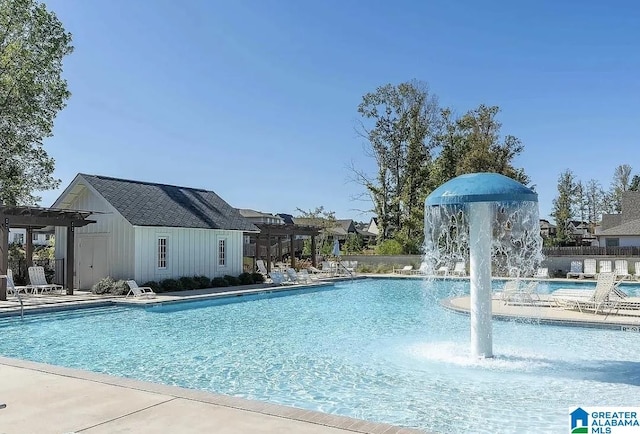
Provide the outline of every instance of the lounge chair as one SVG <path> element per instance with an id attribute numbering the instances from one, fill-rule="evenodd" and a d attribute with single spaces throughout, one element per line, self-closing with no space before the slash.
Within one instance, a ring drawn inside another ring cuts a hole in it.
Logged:
<path id="1" fill-rule="evenodd" d="M 598 269 L 599 268 L 598 272 L 601 273 L 609 273 L 613 272 L 611 260 L 600 260 Z"/>
<path id="2" fill-rule="evenodd" d="M 636 280 L 640 280 L 640 262 L 635 262 L 634 265 L 634 275 Z"/>
<path id="3" fill-rule="evenodd" d="M 455 265 L 453 270 L 451 271 L 451 275 L 456 276 L 466 276 L 466 263 L 463 261 L 457 261 Z"/>
<path id="4" fill-rule="evenodd" d="M 596 269 L 596 260 L 591 258 L 589 258 L 584 260 L 584 272 L 578 277 L 583 278 L 587 277 L 590 278 L 595 278 L 597 274 Z"/>
<path id="5" fill-rule="evenodd" d="M 135 280 L 127 280 L 126 282 L 130 289 L 130 291 L 126 294 L 125 298 L 130 297 L 128 296 L 147 298 L 155 298 L 156 294 L 151 287 L 139 287 Z"/>
<path id="6" fill-rule="evenodd" d="M 534 276 L 535 279 L 549 279 L 549 273 L 548 268 L 544 267 L 540 268 L 538 268 Z"/>
<path id="7" fill-rule="evenodd" d="M 272 270 L 269 274 L 269 276 L 273 284 L 279 285 L 288 284 L 294 283 L 282 272 L 280 271 Z"/>
<path id="8" fill-rule="evenodd" d="M 317 276 L 313 277 L 307 270 L 308 269 L 302 269 L 296 273 L 299 281 L 303 283 L 313 283 L 314 280 L 318 280 Z"/>
<path id="9" fill-rule="evenodd" d="M 267 277 L 269 273 L 268 274 L 267 268 L 264 262 L 265 261 L 258 259 L 260 260 L 256 260 L 256 266 L 259 273 L 266 277 Z"/>
<path id="10" fill-rule="evenodd" d="M 623 279 L 630 279 L 631 276 L 628 270 L 628 261 L 626 260 L 616 260 L 615 263 L 615 273 L 618 278 Z"/>
<path id="11" fill-rule="evenodd" d="M 412 265 L 407 265 L 402 268 L 398 269 L 395 269 L 394 267 L 393 272 L 395 274 L 411 274 L 415 271 L 414 270 Z"/>
<path id="12" fill-rule="evenodd" d="M 32 289 L 33 293 L 37 294 L 38 292 L 42 293 L 46 291 L 48 292 L 55 291 L 63 291 L 63 285 L 49 284 L 46 280 L 44 268 L 40 266 L 33 266 L 28 268 L 28 271 L 30 283 L 28 286 Z"/>
<path id="13" fill-rule="evenodd" d="M 313 275 L 315 275 L 319 277 L 323 276 L 325 277 L 329 277 L 332 275 L 332 271 L 328 269 L 319 269 L 313 266 L 308 266 L 307 269 Z"/>
<path id="14" fill-rule="evenodd" d="M 449 267 L 447 266 L 442 266 L 435 270 L 435 275 L 448 276 L 449 274 Z"/>
<path id="15" fill-rule="evenodd" d="M 566 278 L 568 279 L 572 277 L 576 277 L 579 278 L 583 277 L 582 261 L 571 261 L 570 271 L 567 273 Z"/>
<path id="16" fill-rule="evenodd" d="M 541 300 L 537 292 L 538 281 L 533 281 L 526 283 L 518 279 L 515 280 L 510 280 L 505 283 L 503 291 L 500 293 L 500 299 L 506 304 L 514 303 L 521 304 L 535 304 Z"/>
<path id="17" fill-rule="evenodd" d="M 595 313 L 601 313 L 608 308 L 607 316 L 612 309 L 617 307 L 621 300 L 626 297 L 625 293 L 620 291 L 618 287 L 622 281 L 616 282 L 616 274 L 612 272 L 602 272 L 598 274 L 596 288 L 591 292 L 585 292 L 585 294 L 580 296 L 576 295 L 560 294 L 559 290 L 551 294 L 554 299 L 560 306 L 569 309 L 577 309 L 581 312 L 592 311 Z"/>
<path id="18" fill-rule="evenodd" d="M 26 286 L 15 286 L 13 279 L 11 269 L 7 269 L 7 275 L 0 275 L 0 279 L 5 278 L 7 283 L 6 292 L 8 296 L 17 296 L 21 292 L 27 294 L 30 288 Z"/>

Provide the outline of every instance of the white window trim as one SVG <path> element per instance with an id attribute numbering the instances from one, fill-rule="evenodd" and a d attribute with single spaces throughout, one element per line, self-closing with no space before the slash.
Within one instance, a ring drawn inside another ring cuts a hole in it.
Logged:
<path id="1" fill-rule="evenodd" d="M 157 236 L 156 245 L 156 268 L 159 270 L 166 270 L 168 267 L 168 245 L 169 237 L 165 236 Z M 164 240 L 164 256 L 163 260 L 165 265 L 161 267 L 160 247 L 161 249 L 161 240 Z"/>
<path id="2" fill-rule="evenodd" d="M 221 267 L 227 267 L 228 245 L 228 240 L 225 238 L 220 238 L 218 239 L 217 248 L 218 266 Z M 221 246 L 223 247 L 221 250 Z M 222 251 L 222 256 L 221 254 Z"/>

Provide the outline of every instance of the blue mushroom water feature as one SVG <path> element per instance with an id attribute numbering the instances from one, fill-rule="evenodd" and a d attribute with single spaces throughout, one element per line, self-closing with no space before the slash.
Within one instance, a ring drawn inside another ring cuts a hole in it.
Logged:
<path id="1" fill-rule="evenodd" d="M 503 175 L 494 173 L 475 173 L 462 175 L 450 180 L 434 190 L 425 201 L 425 259 L 422 267 L 428 272 L 444 265 L 449 267 L 453 262 L 469 259 L 470 271 L 470 297 L 471 355 L 481 358 L 493 358 L 492 341 L 492 288 L 491 284 L 492 268 L 500 274 L 522 276 L 531 275 L 542 260 L 537 198 L 537 194 L 531 189 L 516 181 Z"/>

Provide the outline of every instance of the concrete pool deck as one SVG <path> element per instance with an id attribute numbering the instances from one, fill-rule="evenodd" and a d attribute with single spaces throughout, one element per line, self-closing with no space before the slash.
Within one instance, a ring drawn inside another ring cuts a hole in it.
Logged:
<path id="1" fill-rule="evenodd" d="M 86 433 L 92 434 L 109 433 L 189 433 L 250 434 L 256 433 L 335 434 L 367 433 L 374 434 L 415 434 L 423 431 L 343 417 L 256 401 L 129 379 L 26 361 L 0 357 L 0 402 L 7 407 L 0 410 L 0 433 L 37 433 L 41 434 Z"/>

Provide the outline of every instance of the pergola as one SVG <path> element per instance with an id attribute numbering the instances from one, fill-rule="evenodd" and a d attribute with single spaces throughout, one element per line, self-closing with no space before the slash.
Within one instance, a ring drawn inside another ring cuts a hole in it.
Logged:
<path id="1" fill-rule="evenodd" d="M 267 250 L 266 263 L 268 271 L 271 271 L 271 241 L 274 237 L 277 241 L 277 252 L 278 256 L 282 256 L 282 241 L 288 239 L 290 243 L 290 255 L 291 267 L 295 267 L 294 243 L 296 235 L 311 236 L 311 251 L 316 252 L 316 238 L 320 233 L 320 228 L 313 226 L 307 226 L 291 224 L 266 224 L 256 223 L 255 225 L 260 229 L 260 233 L 251 235 L 255 238 L 256 246 L 254 260 L 259 257 L 261 244 L 265 243 Z M 312 264 L 316 267 L 316 255 L 312 253 Z"/>
<path id="2" fill-rule="evenodd" d="M 26 229 L 26 255 L 27 267 L 32 266 L 33 247 L 32 238 L 32 230 L 39 229 L 49 226 L 62 227 L 67 227 L 67 233 L 65 263 L 65 285 L 68 295 L 73 295 L 74 259 L 74 229 L 96 222 L 87 219 L 93 212 L 50 208 L 12 206 L 0 205 L 0 275 L 6 275 L 8 266 L 8 244 L 9 228 L 21 228 Z M 0 279 L 0 300 L 7 301 L 6 284 L 5 279 Z"/>

